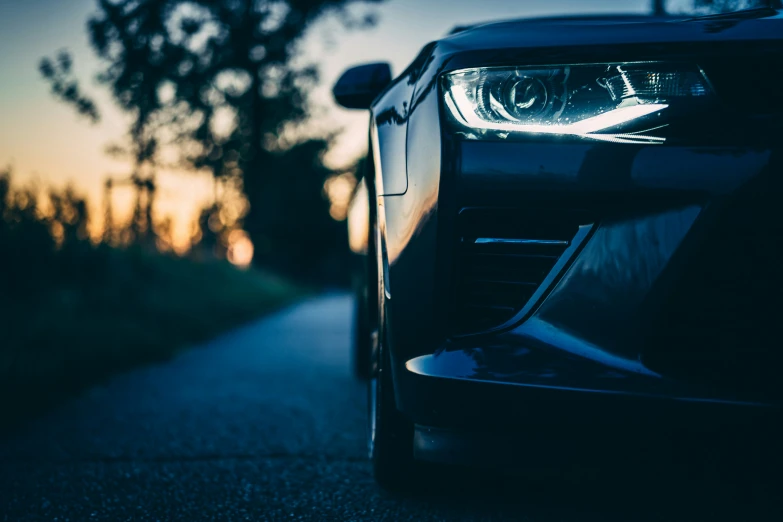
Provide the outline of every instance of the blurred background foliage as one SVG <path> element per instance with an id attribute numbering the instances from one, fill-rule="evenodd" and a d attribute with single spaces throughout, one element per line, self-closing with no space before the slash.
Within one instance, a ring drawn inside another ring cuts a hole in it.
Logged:
<path id="1" fill-rule="evenodd" d="M 101 217 L 89 215 L 90 204 L 72 188 L 57 190 L 37 184 L 15 186 L 11 169 L 0 170 L 0 327 L 4 332 L 0 354 L 0 399 L 7 422 L 32 413 L 125 368 L 170 357 L 182 348 L 274 309 L 313 289 L 348 284 L 348 257 L 345 211 L 356 180 L 353 170 L 334 172 L 322 160 L 334 135 L 308 129 L 309 93 L 319 78 L 314 64 L 297 63 L 297 42 L 310 24 L 327 13 L 336 16 L 347 29 L 371 26 L 371 16 L 354 17 L 346 8 L 351 0 L 96 0 L 95 14 L 86 22 L 92 49 L 103 65 L 96 82 L 127 115 L 128 127 L 123 142 L 107 144 L 106 153 L 128 160 L 128 174 L 106 177 Z M 177 249 L 171 235 L 171 221 L 154 213 L 160 169 L 171 166 L 195 172 L 209 172 L 214 180 L 214 196 L 193 224 L 190 247 Z M 73 74 L 74 59 L 65 50 L 39 60 L 39 72 L 56 99 L 74 108 L 89 125 L 101 122 L 102 110 Z M 129 190 L 135 194 L 131 217 L 118 221 L 113 205 L 117 191 Z"/>
<path id="2" fill-rule="evenodd" d="M 303 288 L 265 270 L 240 270 L 223 260 L 210 257 L 180 256 L 158 252 L 156 245 L 139 239 L 119 245 L 91 238 L 88 232 L 89 219 L 86 202 L 69 187 L 61 191 L 48 190 L 39 186 L 13 187 L 10 171 L 0 172 L 0 249 L 3 261 L 0 273 L 0 329 L 3 333 L 0 348 L 0 406 L 4 413 L 0 425 L 12 424 L 116 373 L 137 365 L 163 360 L 187 346 L 207 339 L 275 309 L 303 295 Z M 113 237 L 135 237 L 131 221 L 110 231 Z"/>
<path id="3" fill-rule="evenodd" d="M 217 256 L 230 255 L 232 246 L 241 240 L 245 253 L 236 253 L 244 262 L 252 248 L 254 263 L 313 284 L 346 284 L 347 237 L 341 213 L 333 211 L 328 188 L 343 189 L 354 177 L 328 169 L 322 160 L 332 137 L 306 127 L 311 107 L 307 95 L 318 82 L 318 67 L 298 60 L 297 44 L 311 24 L 326 14 L 336 16 L 346 28 L 368 27 L 374 22 L 371 15 L 354 16 L 347 6 L 352 3 L 373 3 L 381 0 L 98 0 L 96 11 L 87 24 L 92 49 L 104 64 L 97 80 L 131 119 L 125 142 L 111 146 L 111 153 L 126 156 L 134 166 L 130 179 L 136 184 L 139 200 L 154 201 L 155 172 L 167 163 L 191 171 L 209 171 L 215 180 L 215 203 L 204 212 L 193 238 L 203 246 L 214 245 Z M 91 121 L 99 121 L 101 112 L 70 75 L 72 58 L 64 51 L 51 58 L 42 59 L 39 69 L 56 96 Z M 144 216 L 150 205 L 141 201 L 137 207 L 137 231 L 154 228 Z"/>

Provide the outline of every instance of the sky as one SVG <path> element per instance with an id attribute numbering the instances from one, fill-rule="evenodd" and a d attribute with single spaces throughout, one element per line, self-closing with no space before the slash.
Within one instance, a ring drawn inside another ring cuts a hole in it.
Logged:
<path id="1" fill-rule="evenodd" d="M 130 165 L 109 157 L 104 152 L 106 146 L 122 139 L 127 120 L 112 104 L 107 92 L 96 83 L 95 77 L 101 66 L 90 49 L 84 24 L 94 10 L 95 0 L 0 0 L 0 34 L 2 38 L 0 57 L 0 170 L 11 165 L 17 183 L 39 182 L 56 186 L 71 184 L 88 197 L 96 214 L 100 212 L 103 184 L 107 176 L 121 177 L 130 175 Z M 444 35 L 455 26 L 503 18 L 565 14 L 611 12 L 618 13 L 647 12 L 650 8 L 651 0 L 389 0 L 371 8 L 379 22 L 371 29 L 347 31 L 334 20 L 325 19 L 310 30 L 301 44 L 301 61 L 319 64 L 322 84 L 312 95 L 316 124 L 321 128 L 343 130 L 326 158 L 332 167 L 348 166 L 366 151 L 368 115 L 361 111 L 348 111 L 336 107 L 329 94 L 331 87 L 343 70 L 355 64 L 378 61 L 389 61 L 395 74 L 401 72 L 425 44 Z M 158 176 L 159 191 L 155 211 L 157 217 L 173 217 L 175 240 L 184 243 L 188 239 L 192 222 L 202 207 L 212 201 L 212 183 L 208 174 L 163 170 Z M 93 126 L 67 106 L 53 99 L 36 68 L 41 57 L 51 56 L 60 49 L 68 49 L 74 57 L 75 69 L 84 90 L 96 99 L 104 117 L 99 124 Z M 114 202 L 115 207 L 129 209 L 132 193 L 118 190 Z"/>

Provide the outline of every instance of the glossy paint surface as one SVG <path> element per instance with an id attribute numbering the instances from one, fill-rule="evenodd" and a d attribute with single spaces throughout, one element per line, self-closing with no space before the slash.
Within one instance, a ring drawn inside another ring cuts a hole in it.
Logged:
<path id="1" fill-rule="evenodd" d="M 645 371 L 638 362 L 643 341 L 638 336 L 644 333 L 643 325 L 644 317 L 639 311 L 642 304 L 699 214 L 700 208 L 695 205 L 680 209 L 602 225 L 595 233 L 561 281 L 552 289 L 548 298 L 535 313 L 535 321 L 529 321 L 519 327 L 518 333 L 545 342 L 558 342 L 557 332 L 563 331 L 585 342 L 583 350 L 573 341 L 562 347 L 585 357 L 600 360 L 609 366 L 622 366 L 612 358 L 603 356 L 604 351 L 636 365 L 641 373 Z"/>
<path id="2" fill-rule="evenodd" d="M 781 36 L 778 32 L 782 19 L 779 13 L 773 10 L 758 9 L 752 12 L 737 13 L 712 17 L 650 20 L 643 18 L 634 19 L 627 17 L 616 19 L 598 17 L 578 19 L 520 20 L 485 24 L 441 40 L 447 53 L 471 50 L 484 50 L 501 51 L 507 49 L 531 48 L 536 49 L 556 47 L 648 44 L 685 43 L 753 41 L 775 39 Z"/>
<path id="3" fill-rule="evenodd" d="M 387 92 L 379 101 L 385 108 L 371 121 L 371 140 L 375 155 L 376 184 L 379 196 L 404 194 L 407 189 L 407 176 L 405 162 L 405 152 L 407 128 L 407 115 L 411 89 L 401 87 Z"/>
<path id="4" fill-rule="evenodd" d="M 764 115 L 745 113 L 724 97 L 710 120 L 688 122 L 688 132 L 661 146 L 596 143 L 578 140 L 470 141 L 448 133 L 442 123 L 439 78 L 443 72 L 469 66 L 547 63 L 592 63 L 629 60 L 687 60 L 719 67 L 761 55 L 782 59 L 783 18 L 775 11 L 759 11 L 754 15 L 656 23 L 577 22 L 551 25 L 514 22 L 489 25 L 460 33 L 427 47 L 412 65 L 373 106 L 375 181 L 381 195 L 374 203 L 379 212 L 379 268 L 385 291 L 380 302 L 391 356 L 398 408 L 419 425 L 444 426 L 491 420 L 500 415 L 523 415 L 513 401 L 543 400 L 556 391 L 638 399 L 643 397 L 702 404 L 780 404 L 780 396 L 709 386 L 664 364 L 648 365 L 660 347 L 650 344 L 652 325 L 667 307 L 667 298 L 693 268 L 689 260 L 705 241 L 712 241 L 724 207 L 763 173 L 778 172 L 783 151 L 783 113 L 771 106 Z M 527 215 L 577 212 L 593 229 L 589 237 L 547 283 L 527 314 L 497 331 L 456 337 L 448 325 L 454 298 L 454 264 L 459 238 L 456 217 L 463 208 L 519 210 Z M 449 397 L 477 404 L 473 414 L 459 414 L 459 404 L 443 405 Z M 480 406 L 482 400 L 502 402 L 505 406 Z M 740 345 L 731 357 L 743 357 Z"/>

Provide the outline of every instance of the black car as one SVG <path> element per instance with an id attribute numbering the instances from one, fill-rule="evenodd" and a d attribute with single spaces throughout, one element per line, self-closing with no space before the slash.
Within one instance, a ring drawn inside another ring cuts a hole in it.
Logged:
<path id="1" fill-rule="evenodd" d="M 619 16 L 514 20 L 463 28 L 425 47 L 411 65 L 393 81 L 387 64 L 369 64 L 347 70 L 333 90 L 343 107 L 370 110 L 369 156 L 361 186 L 350 210 L 349 225 L 354 251 L 367 253 L 357 304 L 356 368 L 368 380 L 370 394 L 369 441 L 376 477 L 386 487 L 401 487 L 413 482 L 419 460 L 520 469 L 540 461 L 606 455 L 647 445 L 716 443 L 724 451 L 750 429 L 757 444 L 774 439 L 781 411 L 783 352 L 780 330 L 783 318 L 783 14 L 770 8 L 699 18 Z"/>

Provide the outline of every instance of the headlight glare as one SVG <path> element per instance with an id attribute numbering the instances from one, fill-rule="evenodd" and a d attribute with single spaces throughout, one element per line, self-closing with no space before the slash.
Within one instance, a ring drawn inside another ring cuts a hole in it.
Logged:
<path id="1" fill-rule="evenodd" d="M 444 85 L 445 103 L 453 122 L 469 138 L 479 139 L 488 135 L 500 138 L 533 134 L 567 135 L 600 140 L 639 143 L 661 143 L 663 138 L 649 133 L 666 124 L 665 112 L 675 100 L 710 96 L 711 92 L 706 79 L 697 67 L 647 63 L 641 64 L 567 66 L 544 68 L 475 68 L 446 73 Z"/>

